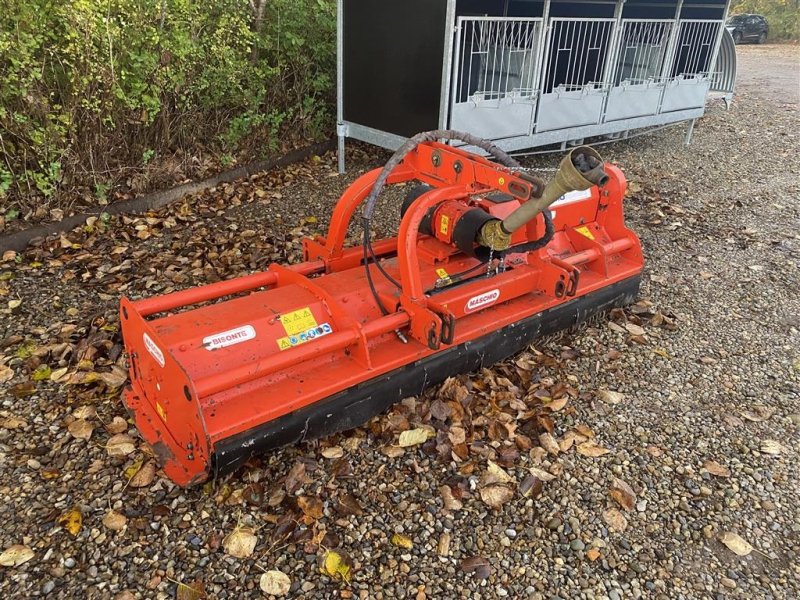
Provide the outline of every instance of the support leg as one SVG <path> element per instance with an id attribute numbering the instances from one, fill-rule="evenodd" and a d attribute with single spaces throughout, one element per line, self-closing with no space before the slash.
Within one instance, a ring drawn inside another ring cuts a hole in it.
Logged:
<path id="1" fill-rule="evenodd" d="M 345 173 L 345 136 L 339 133 L 338 138 L 337 154 L 338 162 L 338 171 L 340 175 Z"/>
<path id="2" fill-rule="evenodd" d="M 696 119 L 691 119 L 689 122 L 686 134 L 685 136 L 684 145 L 688 146 L 691 142 L 692 137 Z"/>

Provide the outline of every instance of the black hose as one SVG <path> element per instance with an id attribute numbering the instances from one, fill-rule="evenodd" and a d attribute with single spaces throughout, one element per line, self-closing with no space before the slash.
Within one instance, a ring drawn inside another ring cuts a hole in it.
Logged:
<path id="1" fill-rule="evenodd" d="M 377 259 L 370 240 L 370 227 L 377 200 L 391 173 L 409 153 L 424 142 L 442 140 L 457 140 L 484 150 L 502 165 L 511 169 L 522 169 L 521 165 L 513 158 L 490 141 L 465 132 L 450 130 L 434 130 L 417 134 L 408 139 L 388 160 L 375 182 L 365 202 L 362 219 L 363 227 L 364 264 L 369 287 L 383 315 L 389 314 L 380 299 L 371 276 L 369 265 L 370 260 L 375 263 L 382 275 L 400 290 L 401 284 L 389 275 Z M 543 211 L 546 228 L 545 233 L 540 239 L 516 248 L 531 247 L 529 251 L 543 247 L 552 239 L 554 228 L 549 211 Z"/>

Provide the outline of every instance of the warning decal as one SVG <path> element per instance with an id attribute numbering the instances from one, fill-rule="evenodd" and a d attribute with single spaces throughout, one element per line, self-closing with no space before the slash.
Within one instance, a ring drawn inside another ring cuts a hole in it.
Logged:
<path id="1" fill-rule="evenodd" d="M 283 351 L 326 335 L 332 333 L 333 331 L 329 323 L 323 323 L 320 325 L 316 325 L 306 330 L 276 340 L 279 350 Z"/>
<path id="2" fill-rule="evenodd" d="M 287 336 L 291 336 L 299 334 L 313 328 L 317 328 L 317 323 L 309 307 L 307 307 L 284 314 L 279 317 Z"/>
<path id="3" fill-rule="evenodd" d="M 440 232 L 445 235 L 447 235 L 449 226 L 449 217 L 446 215 L 442 215 L 440 219 Z"/>
<path id="4" fill-rule="evenodd" d="M 594 240 L 595 238 L 593 234 L 590 229 L 586 226 L 580 226 L 575 229 L 575 231 L 579 233 L 585 237 L 591 240 Z"/>

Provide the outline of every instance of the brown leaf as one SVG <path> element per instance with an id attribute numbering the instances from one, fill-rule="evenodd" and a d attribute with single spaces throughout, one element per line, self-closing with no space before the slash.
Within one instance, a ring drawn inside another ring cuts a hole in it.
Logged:
<path id="1" fill-rule="evenodd" d="M 611 508 L 604 511 L 602 515 L 603 519 L 612 531 L 619 532 L 623 532 L 627 528 L 628 522 L 624 515 L 618 509 Z"/>
<path id="2" fill-rule="evenodd" d="M 550 411 L 555 412 L 561 411 L 565 408 L 569 401 L 569 397 L 563 397 L 558 399 L 555 399 L 545 405 Z"/>
<path id="3" fill-rule="evenodd" d="M 341 458 L 344 454 L 344 449 L 340 446 L 333 446 L 322 449 L 321 453 L 324 458 L 331 459 Z"/>
<path id="4" fill-rule="evenodd" d="M 636 336 L 641 336 L 645 335 L 645 329 L 640 326 L 629 322 L 625 324 L 625 328 L 631 335 Z"/>
<path id="5" fill-rule="evenodd" d="M 713 460 L 707 460 L 704 464 L 704 469 L 709 473 L 715 476 L 720 477 L 727 478 L 731 476 L 731 472 L 728 468 Z"/>
<path id="6" fill-rule="evenodd" d="M 491 573 L 491 568 L 488 560 L 485 558 L 477 556 L 464 558 L 460 565 L 463 572 L 468 573 L 474 573 L 475 577 L 482 580 L 487 579 Z"/>
<path id="7" fill-rule="evenodd" d="M 155 476 L 156 470 L 156 464 L 152 461 L 148 461 L 131 477 L 129 485 L 133 488 L 140 488 L 149 486 L 152 482 Z"/>
<path id="8" fill-rule="evenodd" d="M 127 523 L 127 517 L 117 511 L 111 510 L 103 517 L 102 521 L 103 525 L 109 529 L 116 531 L 124 529 Z"/>
<path id="9" fill-rule="evenodd" d="M 554 436 L 549 433 L 542 433 L 539 437 L 539 442 L 542 447 L 549 453 L 555 455 L 559 454 L 560 450 L 559 445 Z"/>
<path id="10" fill-rule="evenodd" d="M 753 546 L 737 534 L 730 532 L 725 532 L 721 535 L 720 539 L 729 549 L 739 556 L 748 556 L 753 550 Z"/>
<path id="11" fill-rule="evenodd" d="M 590 457 L 599 457 L 609 453 L 609 449 L 600 446 L 592 440 L 582 443 L 577 446 L 577 452 L 583 456 Z"/>
<path id="12" fill-rule="evenodd" d="M 338 502 L 335 508 L 338 513 L 346 516 L 353 515 L 357 516 L 363 514 L 363 510 L 358 501 L 354 496 L 346 492 L 340 492 L 338 498 Z"/>
<path id="13" fill-rule="evenodd" d="M 305 480 L 306 468 L 305 464 L 298 460 L 293 466 L 287 476 L 285 482 L 286 491 L 290 494 L 292 494 L 302 486 Z"/>
<path id="14" fill-rule="evenodd" d="M 115 416 L 110 423 L 105 426 L 106 430 L 111 434 L 117 434 L 125 432 L 128 428 L 128 424 L 126 420 L 119 416 Z"/>
<path id="15" fill-rule="evenodd" d="M 543 481 L 533 474 L 529 473 L 523 480 L 519 487 L 519 490 L 523 497 L 530 497 L 534 499 L 540 496 L 543 490 Z"/>
<path id="16" fill-rule="evenodd" d="M 301 496 L 297 498 L 297 500 L 299 506 L 305 515 L 313 519 L 317 520 L 323 517 L 324 512 L 323 503 L 318 497 Z"/>
<path id="17" fill-rule="evenodd" d="M 134 452 L 136 448 L 134 438 L 126 434 L 117 434 L 108 439 L 106 445 L 106 449 L 110 457 L 124 457 Z"/>
<path id="18" fill-rule="evenodd" d="M 176 592 L 176 600 L 199 600 L 206 597 L 205 584 L 198 579 L 187 584 L 178 582 Z"/>
<path id="19" fill-rule="evenodd" d="M 775 440 L 768 440 L 770 439 L 761 441 L 760 448 L 761 452 L 766 454 L 773 455 L 778 455 L 783 453 L 787 449 L 781 443 Z"/>
<path id="20" fill-rule="evenodd" d="M 596 561 L 600 556 L 601 555 L 600 551 L 596 548 L 592 548 L 586 552 L 586 558 L 592 562 Z"/>
<path id="21" fill-rule="evenodd" d="M 508 486 L 501 484 L 492 484 L 480 489 L 480 497 L 483 502 L 492 508 L 497 509 L 501 508 L 506 503 L 512 499 L 514 494 L 513 490 Z"/>
<path id="22" fill-rule="evenodd" d="M 449 405 L 438 398 L 437 398 L 431 403 L 430 412 L 432 417 L 440 421 L 444 421 L 450 416 L 452 411 Z"/>
<path id="23" fill-rule="evenodd" d="M 635 506 L 636 495 L 632 488 L 624 481 L 615 477 L 612 481 L 610 489 L 610 494 L 613 499 L 625 509 L 629 511 L 633 510 Z"/>
<path id="24" fill-rule="evenodd" d="M 449 554 L 451 538 L 451 534 L 447 532 L 443 532 L 439 540 L 437 547 L 437 554 L 440 556 L 448 556 Z"/>
<path id="25" fill-rule="evenodd" d="M 265 502 L 264 487 L 261 482 L 254 482 L 247 485 L 242 492 L 242 498 L 249 504 L 255 506 L 260 506 Z"/>
<path id="26" fill-rule="evenodd" d="M 445 510 L 452 511 L 461 510 L 463 507 L 463 503 L 454 497 L 451 487 L 447 485 L 442 485 L 439 489 L 440 494 L 442 497 Z"/>
<path id="27" fill-rule="evenodd" d="M 609 404 L 615 405 L 620 403 L 624 398 L 624 394 L 619 392 L 605 389 L 601 389 L 596 392 L 597 397 L 600 401 L 605 402 Z"/>

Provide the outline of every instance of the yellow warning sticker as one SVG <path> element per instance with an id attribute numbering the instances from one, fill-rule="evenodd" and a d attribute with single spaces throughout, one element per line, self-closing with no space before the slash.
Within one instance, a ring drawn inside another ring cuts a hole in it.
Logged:
<path id="1" fill-rule="evenodd" d="M 449 275 L 445 269 L 443 268 L 437 268 L 436 271 L 437 275 L 442 279 L 449 279 Z"/>
<path id="2" fill-rule="evenodd" d="M 498 182 L 499 185 L 501 186 L 505 184 L 505 180 L 504 177 L 499 177 Z"/>
<path id="3" fill-rule="evenodd" d="M 317 327 L 317 323 L 309 307 L 306 307 L 301 309 L 280 315 L 280 319 L 287 336 L 292 336 L 308 330 Z"/>
<path id="4" fill-rule="evenodd" d="M 277 339 L 276 342 L 280 351 L 287 350 L 294 347 L 314 340 L 320 337 L 333 333 L 333 330 L 329 323 L 323 323 L 319 325 L 314 325 L 306 330 L 291 334 L 285 337 Z"/>
<path id="5" fill-rule="evenodd" d="M 440 231 L 441 233 L 446 235 L 448 233 L 449 223 L 449 217 L 446 215 L 442 215 L 440 221 Z"/>
<path id="6" fill-rule="evenodd" d="M 575 231 L 579 233 L 585 237 L 591 240 L 594 240 L 595 238 L 593 234 L 590 229 L 586 226 L 580 226 L 575 229 Z"/>
<path id="7" fill-rule="evenodd" d="M 167 420 L 167 415 L 165 410 L 159 402 L 156 402 L 156 410 L 159 415 L 166 424 Z"/>

